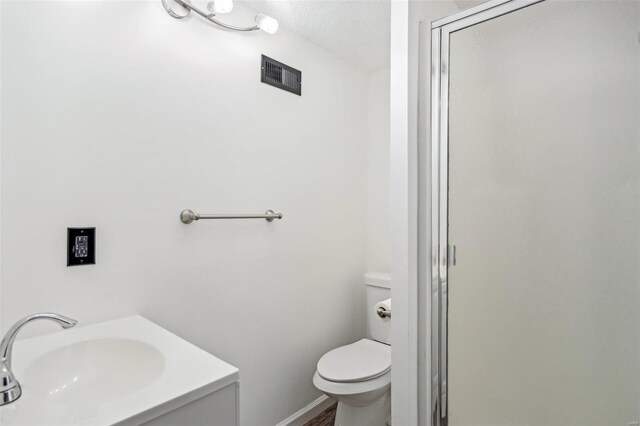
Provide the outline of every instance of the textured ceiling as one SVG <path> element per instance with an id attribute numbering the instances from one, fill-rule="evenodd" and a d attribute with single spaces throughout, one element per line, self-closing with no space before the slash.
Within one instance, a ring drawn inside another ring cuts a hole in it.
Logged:
<path id="1" fill-rule="evenodd" d="M 375 71 L 389 66 L 390 26 L 390 0 L 250 0 L 243 2 L 256 11 L 276 18 L 281 26 L 297 34 L 303 38 L 332 52 L 339 57 L 366 71 Z"/>

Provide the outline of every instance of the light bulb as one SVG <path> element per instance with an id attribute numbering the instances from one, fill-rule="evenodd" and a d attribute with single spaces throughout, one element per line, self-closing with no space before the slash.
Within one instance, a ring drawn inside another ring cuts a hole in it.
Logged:
<path id="1" fill-rule="evenodd" d="M 270 17 L 263 14 L 260 14 L 255 17 L 255 22 L 257 27 L 269 34 L 275 34 L 278 30 L 278 21 Z"/>
<path id="2" fill-rule="evenodd" d="M 216 0 L 208 3 L 207 5 L 207 9 L 212 12 L 216 14 L 222 14 L 231 12 L 233 9 L 233 0 Z"/>

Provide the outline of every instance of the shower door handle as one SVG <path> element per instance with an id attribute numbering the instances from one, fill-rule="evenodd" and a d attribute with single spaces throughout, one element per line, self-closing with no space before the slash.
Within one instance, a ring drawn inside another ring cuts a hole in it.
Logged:
<path id="1" fill-rule="evenodd" d="M 456 245 L 449 245 L 448 248 L 448 253 L 447 257 L 448 261 L 448 266 L 455 266 L 457 262 L 457 249 Z"/>

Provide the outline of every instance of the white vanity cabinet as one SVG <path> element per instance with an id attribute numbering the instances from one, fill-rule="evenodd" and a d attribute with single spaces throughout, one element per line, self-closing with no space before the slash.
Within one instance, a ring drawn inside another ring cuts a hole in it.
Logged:
<path id="1" fill-rule="evenodd" d="M 0 422 L 1 426 L 57 425 L 180 426 L 235 426 L 239 424 L 239 370 L 139 315 L 66 330 L 15 342 L 13 357 L 14 374 L 22 386 L 22 396 L 14 402 L 0 407 Z"/>
<path id="2" fill-rule="evenodd" d="M 239 426 L 239 382 L 237 382 L 179 407 L 163 415 L 144 423 L 143 426 L 174 426 L 178 425 L 201 426 Z"/>

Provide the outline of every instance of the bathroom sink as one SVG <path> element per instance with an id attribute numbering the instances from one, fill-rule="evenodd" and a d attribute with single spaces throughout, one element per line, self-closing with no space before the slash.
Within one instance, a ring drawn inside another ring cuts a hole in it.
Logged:
<path id="1" fill-rule="evenodd" d="M 79 325 L 71 329 L 16 341 L 13 350 L 13 370 L 22 387 L 22 396 L 14 402 L 0 407 L 0 426 L 113 425 L 139 425 L 181 407 L 238 381 L 238 370 L 141 316 L 133 316 L 88 326 Z"/>
<path id="2" fill-rule="evenodd" d="M 160 377 L 165 365 L 164 357 L 158 349 L 147 343 L 131 339 L 115 338 L 103 338 L 78 342 L 63 346 L 46 353 L 33 361 L 26 367 L 21 380 L 31 391 L 34 396 L 62 404 L 77 405 L 93 404 L 95 401 L 110 400 L 142 389 Z"/>

